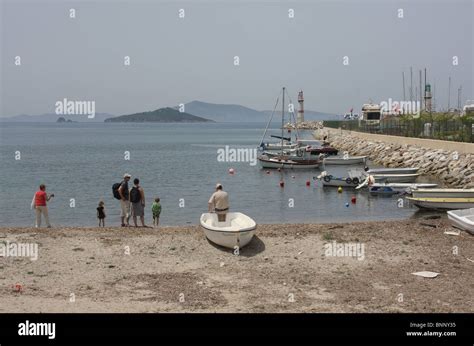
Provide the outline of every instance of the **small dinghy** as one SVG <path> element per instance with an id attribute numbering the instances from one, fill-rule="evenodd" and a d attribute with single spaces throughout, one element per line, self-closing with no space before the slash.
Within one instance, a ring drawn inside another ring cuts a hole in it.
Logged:
<path id="1" fill-rule="evenodd" d="M 201 215 L 200 224 L 203 229 L 206 236 L 210 241 L 218 245 L 228 248 L 235 248 L 235 246 L 241 248 L 247 245 L 253 237 L 257 226 L 255 221 L 253 219 L 242 213 L 236 212 L 227 213 L 225 222 L 218 222 L 217 214 L 213 213 L 205 213 Z"/>
<path id="2" fill-rule="evenodd" d="M 447 213 L 452 225 L 455 227 L 466 231 L 473 235 L 474 235 L 474 207 L 469 209 L 464 209 L 448 211 Z"/>
<path id="3" fill-rule="evenodd" d="M 388 174 L 416 174 L 420 168 L 416 167 L 412 167 L 410 168 L 384 168 L 366 169 L 366 173 L 374 175 L 383 174 L 381 175 Z"/>

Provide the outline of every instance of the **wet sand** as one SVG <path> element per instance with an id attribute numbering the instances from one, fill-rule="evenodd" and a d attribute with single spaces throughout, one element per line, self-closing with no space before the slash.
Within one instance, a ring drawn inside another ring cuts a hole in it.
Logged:
<path id="1" fill-rule="evenodd" d="M 0 257 L 0 312 L 470 312 L 474 311 L 474 244 L 474 237 L 464 232 L 457 236 L 445 235 L 444 230 L 454 230 L 445 219 L 411 219 L 402 221 L 310 225 L 306 224 L 260 225 L 252 242 L 237 255 L 230 250 L 216 246 L 209 242 L 198 226 L 153 229 L 117 228 L 58 228 L 37 230 L 33 228 L 0 228 L 0 242 L 37 243 L 39 248 L 38 260 L 34 261 L 23 257 Z M 364 258 L 327 256 L 324 244 L 335 242 L 364 244 Z M 426 270 L 441 273 L 434 279 L 418 277 L 410 273 Z M 453 254 L 456 245 L 458 254 Z"/>

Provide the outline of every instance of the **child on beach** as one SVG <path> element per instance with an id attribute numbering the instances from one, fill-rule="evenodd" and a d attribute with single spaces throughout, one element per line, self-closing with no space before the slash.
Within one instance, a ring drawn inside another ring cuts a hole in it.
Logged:
<path id="1" fill-rule="evenodd" d="M 153 223 L 153 227 L 158 227 L 159 223 L 159 220 L 162 208 L 160 202 L 160 198 L 157 197 L 152 205 Z"/>
<path id="2" fill-rule="evenodd" d="M 99 221 L 99 228 L 102 224 L 102 227 L 105 227 L 105 216 L 106 218 L 105 211 L 105 203 L 102 201 L 100 201 L 97 208 L 97 217 Z"/>

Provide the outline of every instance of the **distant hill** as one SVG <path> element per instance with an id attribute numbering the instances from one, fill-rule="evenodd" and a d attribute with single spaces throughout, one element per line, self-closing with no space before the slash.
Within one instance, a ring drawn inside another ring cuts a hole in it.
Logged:
<path id="1" fill-rule="evenodd" d="M 243 106 L 232 104 L 216 104 L 197 101 L 186 103 L 184 109 L 187 113 L 213 120 L 217 122 L 263 122 L 267 121 L 266 115 L 259 111 Z"/>
<path id="2" fill-rule="evenodd" d="M 88 118 L 87 115 L 60 115 L 53 113 L 45 113 L 47 114 L 35 115 L 28 115 L 24 114 L 8 117 L 0 117 L 0 121 L 11 122 L 57 122 L 58 117 L 64 117 L 66 121 L 70 120 L 73 122 L 102 122 L 108 118 L 113 117 L 113 115 L 106 113 L 96 113 L 94 118 Z"/>
<path id="3" fill-rule="evenodd" d="M 173 108 L 167 107 L 151 111 L 119 116 L 107 119 L 105 119 L 105 122 L 148 122 L 171 123 L 185 123 L 208 122 L 214 122 L 211 120 L 207 119 L 184 112 L 181 112 Z"/>
<path id="4" fill-rule="evenodd" d="M 273 111 L 260 111 L 239 105 L 231 104 L 216 104 L 199 101 L 193 101 L 185 104 L 185 112 L 198 116 L 204 117 L 219 122 L 267 122 Z M 337 119 L 337 116 L 333 114 L 328 114 L 320 112 L 308 110 L 305 110 L 305 120 L 333 120 Z M 281 111 L 275 112 L 277 117 L 281 117 Z"/>

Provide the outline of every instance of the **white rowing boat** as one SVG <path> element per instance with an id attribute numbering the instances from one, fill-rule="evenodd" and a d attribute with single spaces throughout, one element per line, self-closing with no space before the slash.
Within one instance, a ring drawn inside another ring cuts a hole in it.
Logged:
<path id="1" fill-rule="evenodd" d="M 474 189 L 451 189 L 447 188 L 433 189 L 420 189 L 413 190 L 413 197 L 418 198 L 474 198 Z"/>
<path id="2" fill-rule="evenodd" d="M 459 228 L 468 232 L 474 235 L 474 207 L 469 209 L 464 209 L 448 211 L 447 213 L 450 221 L 453 226 Z"/>
<path id="3" fill-rule="evenodd" d="M 234 248 L 236 247 L 241 248 L 245 246 L 250 242 L 254 235 L 257 227 L 256 222 L 251 218 L 243 213 L 235 212 L 226 213 L 226 222 L 219 222 L 215 213 L 202 213 L 200 220 L 200 224 L 203 229 L 206 236 L 210 241 L 218 245 L 230 248 Z"/>
<path id="4" fill-rule="evenodd" d="M 367 156 L 345 156 L 343 157 L 330 157 L 324 158 L 323 163 L 325 165 L 350 165 L 365 164 L 366 162 Z"/>
<path id="5" fill-rule="evenodd" d="M 474 208 L 474 198 L 424 198 L 408 197 L 406 198 L 419 208 L 434 209 L 463 209 Z"/>

